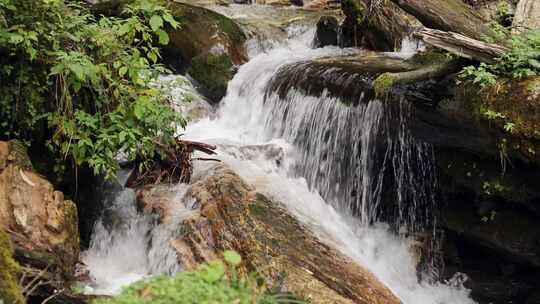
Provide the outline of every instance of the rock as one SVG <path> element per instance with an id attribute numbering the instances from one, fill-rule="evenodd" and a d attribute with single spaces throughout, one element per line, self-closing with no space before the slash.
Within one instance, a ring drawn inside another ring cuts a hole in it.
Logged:
<path id="1" fill-rule="evenodd" d="M 169 30 L 170 43 L 165 49 L 163 54 L 165 61 L 179 71 L 186 70 L 202 88 L 203 93 L 212 101 L 218 103 L 225 94 L 228 82 L 234 76 L 234 67 L 248 61 L 245 46 L 246 36 L 240 27 L 232 20 L 220 14 L 202 7 L 194 6 L 186 3 L 170 2 L 169 7 L 175 16 L 183 20 L 182 27 L 177 30 Z"/>
<path id="2" fill-rule="evenodd" d="M 540 292 L 536 291 L 537 292 L 533 292 L 533 294 L 528 297 L 525 303 L 526 304 L 540 304 Z"/>
<path id="3" fill-rule="evenodd" d="M 0 298 L 6 303 L 21 304 L 26 303 L 25 299 L 22 294 L 18 281 L 21 273 L 21 266 L 13 259 L 14 250 L 9 236 L 0 228 Z"/>
<path id="4" fill-rule="evenodd" d="M 317 24 L 317 28 L 314 43 L 314 47 L 318 48 L 331 45 L 338 45 L 338 38 L 339 26 L 338 21 L 335 17 L 331 16 L 322 16 Z"/>
<path id="5" fill-rule="evenodd" d="M 177 252 L 180 263 L 187 269 L 192 269 L 198 265 L 220 256 L 224 250 L 235 250 L 243 256 L 242 268 L 244 272 L 257 271 L 272 284 L 301 297 L 311 299 L 312 303 L 400 303 L 400 301 L 368 271 L 331 247 L 317 239 L 314 235 L 278 203 L 273 202 L 247 185 L 239 176 L 222 164 L 218 164 L 207 170 L 208 174 L 202 176 L 192 185 L 191 194 L 200 210 L 186 220 L 183 227 L 185 233 L 183 237 L 172 242 Z M 147 189 L 142 192 L 141 197 L 151 197 Z M 153 200 L 159 200 L 154 193 Z M 161 206 L 169 204 L 161 202 Z"/>
<path id="6" fill-rule="evenodd" d="M 75 266 L 78 260 L 79 250 L 79 242 L 77 208 L 73 202 L 65 199 L 61 192 L 55 191 L 51 183 L 33 171 L 24 146 L 16 141 L 0 142 L 0 229 L 4 229 L 10 234 L 16 249 L 16 256 L 19 261 L 26 266 L 41 269 L 48 266 L 47 272 L 54 276 L 59 288 L 73 277 Z"/>
<path id="7" fill-rule="evenodd" d="M 529 30 L 536 30 L 540 29 L 540 2 L 533 0 L 520 0 L 517 7 L 514 20 L 512 25 L 517 33 L 522 32 Z"/>

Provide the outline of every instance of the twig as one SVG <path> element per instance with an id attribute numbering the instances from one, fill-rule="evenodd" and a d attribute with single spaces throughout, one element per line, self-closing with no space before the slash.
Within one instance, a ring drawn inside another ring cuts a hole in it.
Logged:
<path id="1" fill-rule="evenodd" d="M 42 304 L 46 304 L 46 303 L 65 291 L 65 288 L 62 288 L 62 289 L 48 297 L 42 302 Z"/>

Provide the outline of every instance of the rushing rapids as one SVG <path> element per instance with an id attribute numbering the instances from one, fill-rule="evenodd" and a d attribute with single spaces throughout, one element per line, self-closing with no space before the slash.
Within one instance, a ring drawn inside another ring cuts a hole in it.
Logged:
<path id="1" fill-rule="evenodd" d="M 433 219 L 430 213 L 436 183 L 430 146 L 415 141 L 407 131 L 408 104 L 402 99 L 390 107 L 380 100 L 367 98 L 361 94 L 352 102 L 331 96 L 325 89 L 316 97 L 311 97 L 291 88 L 281 95 L 275 90 L 276 75 L 288 65 L 321 57 L 356 52 L 332 47 L 310 49 L 314 31 L 294 29 L 286 44 L 253 56 L 250 61 L 241 67 L 233 80 L 229 84 L 228 91 L 215 117 L 208 117 L 188 125 L 184 135 L 186 139 L 200 140 L 218 145 L 218 158 L 231 167 L 261 192 L 282 203 L 324 241 L 334 246 L 370 270 L 406 304 L 461 304 L 474 303 L 469 297 L 469 291 L 462 287 L 462 275 L 447 283 L 418 279 L 416 254 L 412 251 L 414 240 L 408 233 L 398 234 L 392 227 L 403 227 L 406 233 L 418 231 Z M 178 226 L 170 223 L 158 223 L 151 217 L 137 212 L 135 198 L 131 190 L 123 190 L 111 206 L 121 219 L 120 223 L 107 226 L 106 218 L 96 224 L 91 247 L 84 255 L 84 262 L 88 265 L 94 284 L 90 292 L 115 294 L 120 286 L 145 277 L 162 273 L 171 274 L 181 270 L 168 249 L 167 237 L 181 232 L 169 229 Z M 194 202 L 186 194 L 186 185 L 178 185 L 178 199 L 184 202 L 182 210 Z M 381 206 L 386 195 L 395 201 L 395 207 L 383 214 Z M 179 212 L 174 222 L 181 221 L 183 212 Z M 195 174 L 202 174 L 200 166 L 196 164 Z M 392 225 L 382 222 L 394 218 Z M 437 272 L 432 266 L 428 271 Z"/>

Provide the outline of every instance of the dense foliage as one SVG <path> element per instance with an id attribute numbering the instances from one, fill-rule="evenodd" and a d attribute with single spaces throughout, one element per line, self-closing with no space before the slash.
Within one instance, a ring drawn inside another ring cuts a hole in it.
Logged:
<path id="1" fill-rule="evenodd" d="M 65 159 L 78 166 L 89 166 L 97 174 L 114 175 L 117 167 L 114 157 L 121 152 L 133 159 L 138 156 L 143 159 L 151 159 L 161 152 L 161 147 L 172 144 L 177 126 L 185 124 L 184 120 L 171 110 L 161 92 L 151 87 L 150 81 L 165 70 L 158 63 L 160 57 L 159 46 L 168 44 L 169 38 L 165 28 L 176 28 L 180 25 L 166 8 L 155 1 L 135 1 L 124 9 L 119 17 L 95 17 L 79 1 L 59 0 L 0 0 L 0 107 L 0 139 L 22 139 L 28 144 L 41 145 L 46 144 L 62 165 Z M 154 145 L 155 141 L 160 141 L 162 145 Z"/>
<path id="2" fill-rule="evenodd" d="M 478 67 L 472 66 L 467 67 L 461 72 L 461 77 L 468 80 L 483 87 L 495 85 L 498 78 L 517 79 L 521 79 L 540 74 L 540 31 L 536 30 L 522 35 L 518 35 L 512 36 L 509 43 L 511 47 L 509 52 L 497 59 L 495 63 L 491 64 L 481 63 Z"/>
<path id="3" fill-rule="evenodd" d="M 158 277 L 146 282 L 136 283 L 124 290 L 120 296 L 110 299 L 97 300 L 93 304 L 143 304 L 147 303 L 162 304 L 204 304 L 208 303 L 235 304 L 266 304 L 289 303 L 305 303 L 292 299 L 288 294 L 271 294 L 264 284 L 259 284 L 254 276 L 243 277 L 238 274 L 236 268 L 241 262 L 241 258 L 235 251 L 225 251 L 224 256 L 226 263 L 215 261 L 200 267 L 197 271 L 183 272 L 175 277 Z"/>

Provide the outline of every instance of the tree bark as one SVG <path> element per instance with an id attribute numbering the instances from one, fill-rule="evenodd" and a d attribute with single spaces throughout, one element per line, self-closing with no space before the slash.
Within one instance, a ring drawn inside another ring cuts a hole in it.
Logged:
<path id="1" fill-rule="evenodd" d="M 449 31 L 459 33 L 478 40 L 483 39 L 485 36 L 492 37 L 493 33 L 483 18 L 479 15 L 469 6 L 460 0 L 391 0 L 404 10 L 418 19 L 424 26 L 445 31 Z"/>
<path id="2" fill-rule="evenodd" d="M 342 8 L 346 17 L 344 24 L 344 29 L 343 34 L 347 40 L 345 46 L 365 47 L 372 50 L 381 51 L 393 51 L 401 46 L 402 40 L 410 34 L 416 28 L 421 27 L 421 23 L 415 18 L 404 11 L 392 2 L 384 2 L 374 8 L 370 0 L 342 0 Z"/>
<path id="3" fill-rule="evenodd" d="M 414 33 L 414 36 L 421 39 L 428 44 L 445 50 L 451 53 L 465 58 L 472 59 L 487 63 L 491 63 L 495 62 L 495 58 L 499 57 L 509 50 L 505 47 L 500 45 L 487 43 L 482 41 L 476 40 L 460 34 L 452 32 L 447 32 L 426 28 L 424 28 Z"/>
<path id="4" fill-rule="evenodd" d="M 513 24 L 513 33 L 519 33 L 524 32 L 528 30 L 536 30 L 540 29 L 540 1 L 536 0 L 521 0 L 518 5 L 514 19 Z"/>

